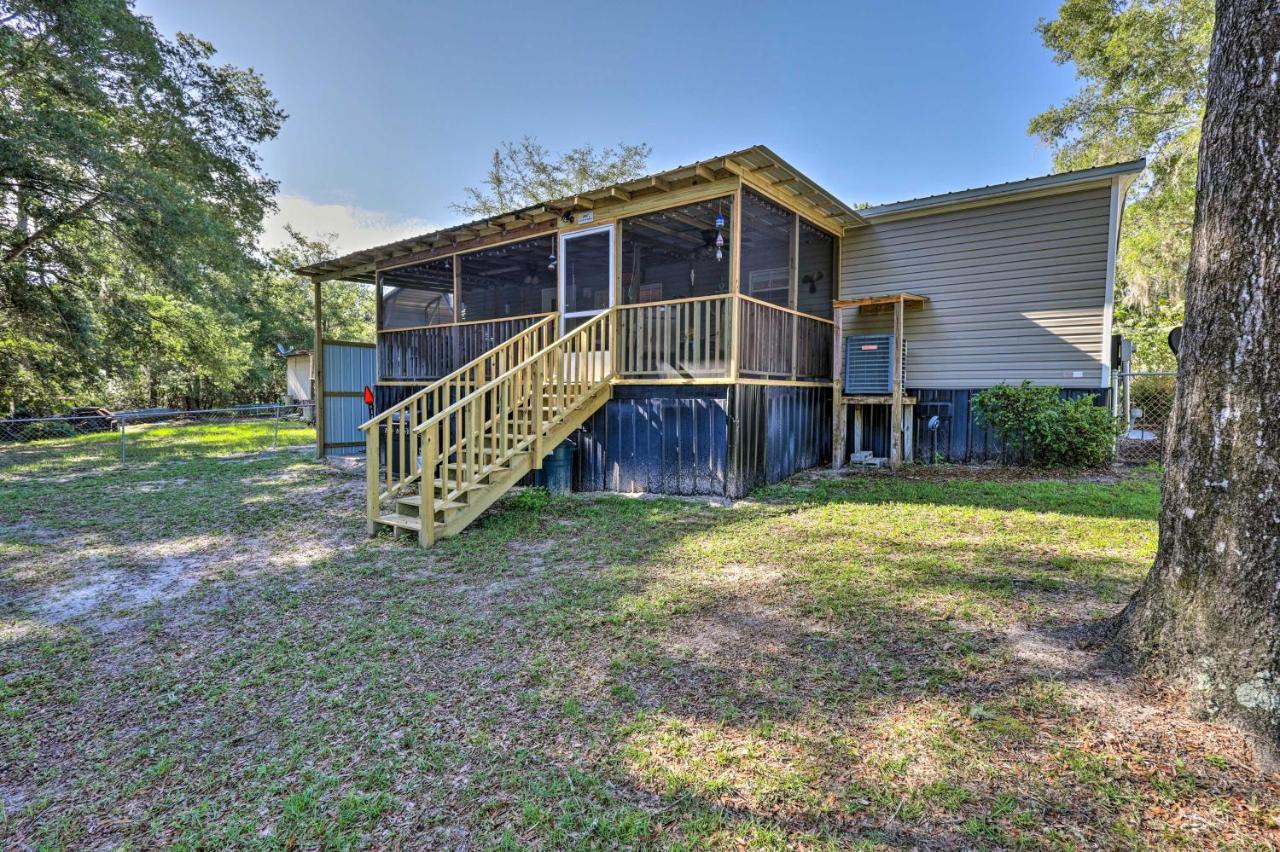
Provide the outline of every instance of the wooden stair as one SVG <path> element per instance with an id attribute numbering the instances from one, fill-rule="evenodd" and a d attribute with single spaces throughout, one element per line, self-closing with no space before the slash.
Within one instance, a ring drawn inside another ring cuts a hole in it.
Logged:
<path id="1" fill-rule="evenodd" d="M 410 436 L 400 435 L 403 462 L 415 469 L 398 484 L 382 490 L 376 467 L 369 466 L 369 531 L 389 526 L 397 535 L 413 531 L 423 547 L 462 531 L 511 488 L 531 472 L 540 468 L 544 457 L 587 421 L 611 397 L 613 372 L 606 343 L 615 315 L 612 310 L 602 313 L 506 370 L 415 423 Z M 377 444 L 370 440 L 370 459 Z"/>

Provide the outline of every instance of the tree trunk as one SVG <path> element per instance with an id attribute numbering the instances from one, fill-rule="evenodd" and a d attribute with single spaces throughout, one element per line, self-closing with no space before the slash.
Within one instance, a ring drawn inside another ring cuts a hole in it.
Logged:
<path id="1" fill-rule="evenodd" d="M 1198 712 L 1234 723 L 1249 735 L 1262 768 L 1280 770 L 1280 0 L 1218 0 L 1200 157 L 1192 254 L 1186 285 L 1186 323 L 1182 339 L 1171 440 L 1167 443 L 1158 553 L 1152 571 L 1121 614 L 1109 656 L 1187 685 Z"/>

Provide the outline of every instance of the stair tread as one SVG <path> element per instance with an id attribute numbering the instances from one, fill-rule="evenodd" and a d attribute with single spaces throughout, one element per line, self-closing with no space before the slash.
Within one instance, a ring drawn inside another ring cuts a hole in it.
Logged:
<path id="1" fill-rule="evenodd" d="M 420 520 L 417 516 L 405 515 L 393 512 L 380 515 L 377 519 L 377 522 L 390 526 L 413 530 L 415 531 L 420 530 L 421 526 Z M 438 522 L 434 525 L 438 528 L 442 528 L 444 524 Z"/>
<path id="2" fill-rule="evenodd" d="M 468 504 L 438 497 L 434 500 L 434 508 L 438 511 L 463 508 Z M 399 504 L 415 507 L 421 506 L 421 495 L 411 495 L 406 497 L 396 498 Z"/>

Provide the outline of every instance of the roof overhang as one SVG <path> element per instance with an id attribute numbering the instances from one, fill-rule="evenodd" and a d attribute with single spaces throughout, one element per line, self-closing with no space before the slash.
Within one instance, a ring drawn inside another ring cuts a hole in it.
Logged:
<path id="1" fill-rule="evenodd" d="M 1114 180 L 1120 179 L 1123 189 L 1127 189 L 1146 166 L 1146 160 L 1142 158 L 1136 160 L 947 193 L 865 208 L 859 211 L 866 220 L 873 223 L 932 214 L 969 207 L 981 206 L 1108 185 Z"/>
<path id="2" fill-rule="evenodd" d="M 487 244 L 554 232 L 563 218 L 579 211 L 592 210 L 602 219 L 611 210 L 635 199 L 661 195 L 675 189 L 706 184 L 735 177 L 769 190 L 803 211 L 813 211 L 839 229 L 866 224 L 862 215 L 819 186 L 765 146 L 757 146 L 628 181 L 466 223 L 300 267 L 295 273 L 321 281 L 338 279 L 373 283 L 380 269 L 482 246 Z"/>

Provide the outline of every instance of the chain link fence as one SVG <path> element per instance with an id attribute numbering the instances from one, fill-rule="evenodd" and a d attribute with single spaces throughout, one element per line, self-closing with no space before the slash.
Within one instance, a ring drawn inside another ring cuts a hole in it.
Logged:
<path id="1" fill-rule="evenodd" d="M 13 474 L 82 470 L 113 465 L 128 465 L 206 456 L 213 457 L 315 446 L 313 410 L 309 405 L 263 404 L 191 411 L 156 409 L 115 413 L 102 409 L 67 416 L 0 420 L 0 471 Z"/>
<path id="2" fill-rule="evenodd" d="M 1117 416 L 1123 420 L 1123 428 L 1118 439 L 1117 450 L 1118 459 L 1124 463 L 1140 465 L 1161 463 L 1167 427 L 1173 404 L 1176 372 L 1122 372 L 1117 375 L 1115 398 Z"/>

